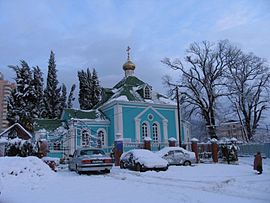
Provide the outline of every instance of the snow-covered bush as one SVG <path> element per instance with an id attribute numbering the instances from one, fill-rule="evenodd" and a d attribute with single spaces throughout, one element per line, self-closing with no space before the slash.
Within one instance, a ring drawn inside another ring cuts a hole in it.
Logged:
<path id="1" fill-rule="evenodd" d="M 38 153 L 37 152 L 36 148 L 34 144 L 27 140 L 23 140 L 19 138 L 16 138 L 12 139 L 8 139 L 7 142 L 8 140 L 6 147 L 6 155 L 9 156 L 19 156 L 23 157 L 30 156 L 34 156 Z"/>

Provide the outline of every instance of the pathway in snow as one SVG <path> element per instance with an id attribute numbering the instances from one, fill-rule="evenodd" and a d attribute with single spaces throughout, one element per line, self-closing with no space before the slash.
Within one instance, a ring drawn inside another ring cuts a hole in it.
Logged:
<path id="1" fill-rule="evenodd" d="M 79 175 L 74 172 L 70 172 L 65 168 L 56 173 L 51 172 L 40 160 L 32 159 L 25 161 L 19 158 L 9 159 L 0 158 L 0 180 L 4 186 L 0 198 L 0 203 L 29 203 L 33 202 L 46 203 L 73 203 L 77 202 L 81 203 L 96 202 L 126 202 L 130 203 L 135 202 L 153 202 L 157 203 L 190 202 L 198 202 L 202 203 L 211 202 L 263 203 L 268 203 L 270 199 L 270 160 L 264 160 L 264 171 L 262 175 L 257 175 L 252 169 L 252 158 L 240 158 L 240 165 L 214 164 L 200 164 L 193 167 L 173 166 L 164 172 L 160 172 L 150 171 L 141 173 L 133 171 L 120 169 L 114 166 L 110 174 L 90 175 Z"/>

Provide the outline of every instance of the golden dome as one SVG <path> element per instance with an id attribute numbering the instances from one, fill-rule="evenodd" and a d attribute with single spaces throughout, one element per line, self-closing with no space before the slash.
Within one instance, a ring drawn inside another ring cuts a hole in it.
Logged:
<path id="1" fill-rule="evenodd" d="M 123 69 L 126 70 L 134 70 L 135 68 L 135 64 L 130 60 L 129 60 L 124 64 L 123 65 Z"/>
<path id="2" fill-rule="evenodd" d="M 126 52 L 127 50 L 128 58 L 127 56 L 127 61 L 124 65 L 123 63 L 123 68 L 125 71 L 128 70 L 134 70 L 135 69 L 135 65 L 130 59 L 130 51 L 131 49 L 128 45 Z"/>

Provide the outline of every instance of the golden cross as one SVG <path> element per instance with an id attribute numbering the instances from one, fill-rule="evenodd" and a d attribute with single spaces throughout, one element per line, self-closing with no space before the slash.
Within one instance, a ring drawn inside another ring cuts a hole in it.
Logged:
<path id="1" fill-rule="evenodd" d="M 128 56 L 128 60 L 130 60 L 130 52 L 131 48 L 128 46 L 126 51 L 127 51 Z"/>

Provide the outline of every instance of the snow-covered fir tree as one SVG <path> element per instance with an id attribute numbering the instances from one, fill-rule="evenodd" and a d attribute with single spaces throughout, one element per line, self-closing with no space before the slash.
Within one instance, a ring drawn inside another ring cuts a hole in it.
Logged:
<path id="1" fill-rule="evenodd" d="M 32 131 L 33 128 L 32 123 L 34 117 L 35 105 L 37 100 L 34 89 L 33 84 L 32 72 L 29 66 L 26 62 L 22 60 L 21 63 L 21 67 L 17 66 L 8 66 L 11 68 L 15 71 L 16 75 L 15 81 L 16 83 L 16 89 L 14 89 L 9 99 L 8 106 L 8 111 L 7 118 L 11 124 L 18 122 L 26 128 L 27 130 Z"/>
<path id="2" fill-rule="evenodd" d="M 93 69 L 91 81 L 91 106 L 92 104 L 91 108 L 93 108 L 100 100 L 101 92 L 101 88 L 99 84 L 99 81 L 96 70 L 94 69 Z"/>
<path id="3" fill-rule="evenodd" d="M 67 104 L 67 108 L 72 108 L 73 107 L 72 102 L 75 100 L 74 93 L 76 86 L 77 85 L 73 84 L 70 91 L 68 98 Z"/>
<path id="4" fill-rule="evenodd" d="M 42 76 L 43 74 L 41 70 L 38 66 L 34 67 L 33 68 L 33 80 L 32 85 L 33 83 L 34 92 L 36 99 L 36 101 L 34 105 L 36 107 L 32 110 L 34 110 L 34 117 L 37 118 L 41 118 L 45 116 L 44 114 L 45 109 L 44 100 L 44 93 L 43 89 L 44 81 Z"/>
<path id="5" fill-rule="evenodd" d="M 92 74 L 91 72 L 88 67 L 86 71 L 83 70 L 79 71 L 78 70 L 79 84 L 79 89 L 80 87 L 79 94 L 79 98 L 80 108 L 83 109 L 88 110 L 93 108 L 98 102 L 100 100 L 101 88 L 99 84 L 98 76 L 96 71 L 94 68 Z"/>
<path id="6" fill-rule="evenodd" d="M 57 73 L 55 60 L 55 56 L 52 50 L 51 52 L 48 67 L 47 85 L 45 90 L 44 93 L 44 101 L 46 113 L 46 117 L 51 119 L 60 117 L 61 113 L 61 107 L 60 109 L 61 101 L 61 88 L 58 87 Z"/>
<path id="7" fill-rule="evenodd" d="M 62 84 L 62 91 L 60 101 L 61 102 L 60 109 L 60 115 L 62 114 L 63 110 L 63 109 L 67 108 L 67 89 L 65 85 L 66 84 Z"/>
<path id="8" fill-rule="evenodd" d="M 79 100 L 80 108 L 86 110 L 92 108 L 89 106 L 90 96 L 90 89 L 91 82 L 90 84 L 91 78 L 91 73 L 89 69 L 89 67 L 86 72 L 84 70 L 78 71 L 79 85 Z"/>

